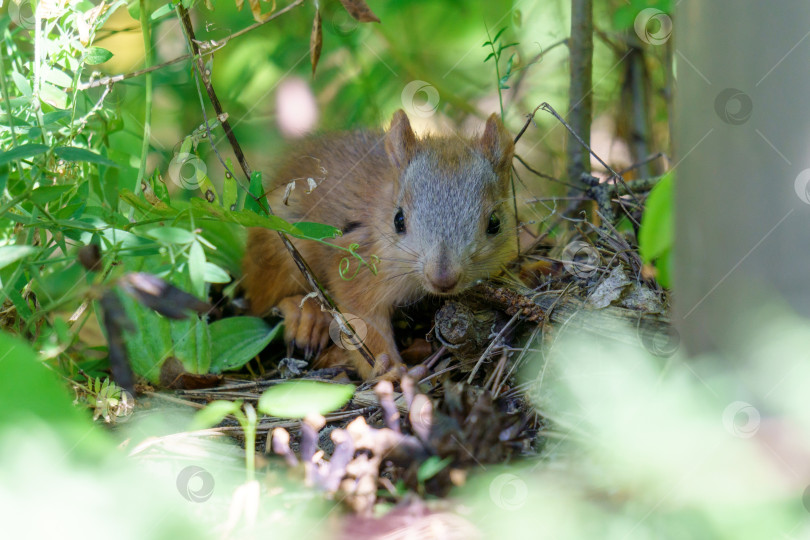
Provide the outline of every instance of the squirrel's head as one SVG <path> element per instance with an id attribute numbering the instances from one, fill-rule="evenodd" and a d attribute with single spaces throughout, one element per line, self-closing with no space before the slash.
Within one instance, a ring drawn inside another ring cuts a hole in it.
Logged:
<path id="1" fill-rule="evenodd" d="M 488 277 L 516 254 L 516 226 L 510 190 L 510 171 L 514 150 L 512 137 L 495 114 L 490 115 L 481 138 L 468 139 L 457 136 L 416 138 L 405 112 L 400 110 L 395 113 L 385 142 L 388 155 L 396 171 L 394 211 L 390 217 L 390 234 L 386 235 L 403 254 L 401 259 L 415 265 L 410 276 L 417 278 L 423 289 L 434 294 L 453 294 L 464 290 L 477 280 Z"/>

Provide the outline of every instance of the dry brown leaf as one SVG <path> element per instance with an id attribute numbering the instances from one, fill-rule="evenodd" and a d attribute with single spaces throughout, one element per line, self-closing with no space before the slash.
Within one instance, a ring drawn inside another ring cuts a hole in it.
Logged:
<path id="1" fill-rule="evenodd" d="M 322 24 L 320 12 L 321 11 L 317 10 L 314 18 L 313 23 L 310 41 L 310 55 L 312 67 L 312 75 L 314 78 L 317 65 L 321 54 L 322 46 Z"/>
<path id="2" fill-rule="evenodd" d="M 350 15 L 355 19 L 361 22 L 380 22 L 380 19 L 373 13 L 364 0 L 340 0 L 341 3 Z"/>
<path id="3" fill-rule="evenodd" d="M 276 8 L 276 0 L 272 0 L 272 5 L 270 10 L 268 13 L 262 14 L 261 11 L 260 0 L 249 0 L 249 3 L 252 14 L 255 21 L 260 23 L 265 21 L 275 12 Z M 241 10 L 244 4 L 244 0 L 235 0 L 235 4 L 238 10 Z"/>
<path id="4" fill-rule="evenodd" d="M 260 0 L 248 0 L 251 11 L 254 18 L 257 22 L 261 22 L 262 20 Z"/>

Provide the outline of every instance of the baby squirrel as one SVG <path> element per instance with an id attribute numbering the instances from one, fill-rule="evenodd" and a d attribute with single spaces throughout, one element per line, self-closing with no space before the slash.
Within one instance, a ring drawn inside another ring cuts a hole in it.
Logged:
<path id="1" fill-rule="evenodd" d="M 299 141 L 277 170 L 266 199 L 276 214 L 290 222 L 309 221 L 324 223 L 342 229 L 343 235 L 331 241 L 343 247 L 359 243 L 358 253 L 368 262 L 373 254 L 379 257 L 377 276 L 364 267 L 352 280 L 342 279 L 337 268 L 348 253 L 314 241 L 292 240 L 341 311 L 358 316 L 367 327 L 364 343 L 377 360 L 374 370 L 359 353 L 332 346 L 328 350 L 330 317 L 311 299 L 300 305 L 309 288 L 274 230 L 250 228 L 244 264 L 244 285 L 252 314 L 262 316 L 275 307 L 285 318 L 285 341 L 304 350 L 308 358 L 322 351 L 318 367 L 351 363 L 365 380 L 375 376 L 398 377 L 402 361 L 395 345 L 391 317 L 395 307 L 415 302 L 427 294 L 444 296 L 461 293 L 479 279 L 489 277 L 516 254 L 515 217 L 510 207 L 510 169 L 514 151 L 513 139 L 495 113 L 488 117 L 482 137 L 469 139 L 456 136 L 416 138 L 405 111 L 397 110 L 387 132 L 366 130 L 324 135 Z M 284 204 L 285 187 L 294 180 L 298 184 Z M 316 189 L 306 194 L 309 179 L 322 179 Z M 353 274 L 357 260 L 349 256 Z"/>

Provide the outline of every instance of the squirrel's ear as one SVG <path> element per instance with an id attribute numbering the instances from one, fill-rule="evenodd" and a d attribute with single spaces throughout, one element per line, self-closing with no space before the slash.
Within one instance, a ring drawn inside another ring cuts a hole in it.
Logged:
<path id="1" fill-rule="evenodd" d="M 386 135 L 385 147 L 389 156 L 392 161 L 398 168 L 403 169 L 407 166 L 416 151 L 417 141 L 406 114 L 401 108 L 395 112 L 389 129 Z"/>
<path id="2" fill-rule="evenodd" d="M 487 159 L 491 162 L 496 173 L 500 173 L 506 171 L 511 165 L 514 153 L 514 144 L 512 135 L 506 129 L 497 114 L 493 113 L 487 120 L 484 132 L 479 142 L 479 147 Z"/>

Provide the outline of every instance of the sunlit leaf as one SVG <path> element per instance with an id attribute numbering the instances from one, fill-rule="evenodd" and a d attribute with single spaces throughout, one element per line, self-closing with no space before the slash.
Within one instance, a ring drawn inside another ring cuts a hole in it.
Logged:
<path id="1" fill-rule="evenodd" d="M 324 414 L 338 409 L 347 403 L 354 393 L 354 385 L 344 385 L 302 380 L 297 380 L 276 385 L 271 387 L 263 393 L 258 404 L 258 410 L 269 415 L 287 418 L 302 418 L 311 413 L 318 414 Z"/>
<path id="2" fill-rule="evenodd" d="M 113 55 L 109 50 L 99 47 L 91 47 L 86 54 L 84 58 L 85 63 L 89 65 L 95 65 L 103 63 L 111 59 Z"/>
<path id="3" fill-rule="evenodd" d="M 8 246 L 0 246 L 0 269 L 1 269 L 37 251 L 37 249 L 31 246 L 21 245 L 12 245 Z"/>
<path id="4" fill-rule="evenodd" d="M 162 227 L 156 227 L 145 232 L 146 235 L 159 241 L 169 244 L 189 244 L 195 240 L 195 235 L 188 230 L 169 226 L 164 226 Z"/>
<path id="5" fill-rule="evenodd" d="M 77 161 L 94 163 L 111 167 L 118 167 L 118 164 L 101 155 L 86 149 L 77 147 L 57 147 L 54 151 L 56 156 L 67 161 Z"/>

